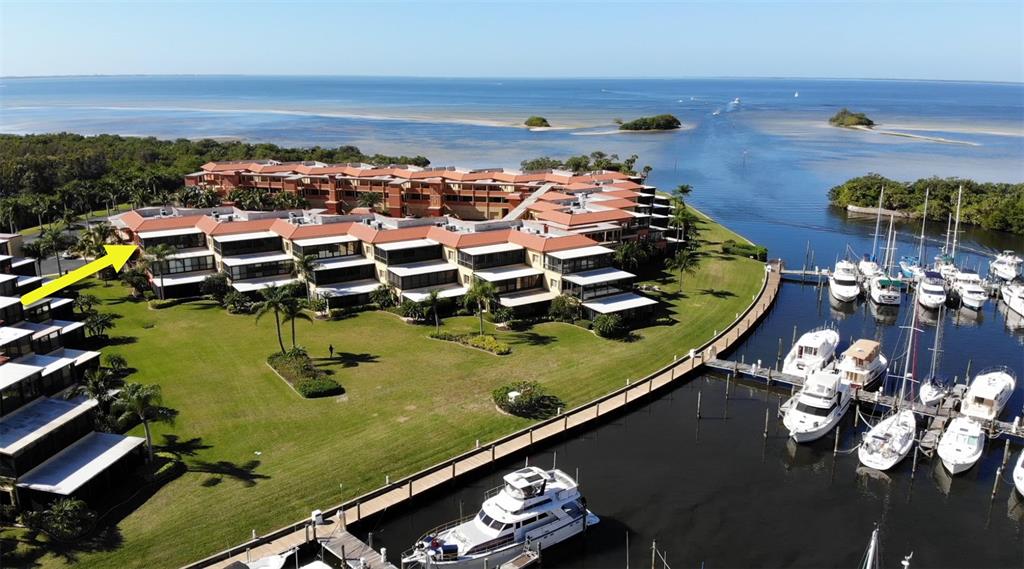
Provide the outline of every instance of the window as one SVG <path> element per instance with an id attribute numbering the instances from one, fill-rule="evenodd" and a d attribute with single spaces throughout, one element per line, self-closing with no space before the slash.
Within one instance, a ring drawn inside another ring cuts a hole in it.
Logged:
<path id="1" fill-rule="evenodd" d="M 828 416 L 838 405 L 835 401 L 830 407 L 824 408 L 814 407 L 798 401 L 796 410 L 810 415 L 822 417 Z"/>

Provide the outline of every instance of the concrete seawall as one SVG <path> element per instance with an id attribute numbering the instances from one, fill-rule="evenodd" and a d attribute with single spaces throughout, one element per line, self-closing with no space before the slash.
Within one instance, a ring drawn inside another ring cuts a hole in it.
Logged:
<path id="1" fill-rule="evenodd" d="M 346 526 L 360 521 L 462 476 L 510 456 L 527 451 L 533 446 L 571 431 L 579 429 L 637 402 L 647 400 L 699 371 L 704 362 L 728 351 L 758 325 L 774 304 L 781 284 L 781 262 L 774 261 L 767 264 L 762 287 L 749 306 L 726 328 L 704 344 L 649 375 L 595 400 L 447 460 L 323 511 L 325 517 L 337 516 Z M 235 561 L 244 561 L 247 556 L 256 559 L 285 551 L 309 540 L 308 519 L 279 529 L 186 566 L 188 569 L 208 567 L 225 567 Z"/>

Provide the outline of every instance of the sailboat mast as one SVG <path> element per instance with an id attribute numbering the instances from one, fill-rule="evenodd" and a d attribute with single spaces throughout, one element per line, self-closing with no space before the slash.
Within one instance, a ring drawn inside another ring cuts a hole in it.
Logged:
<path id="1" fill-rule="evenodd" d="M 955 219 L 952 241 L 952 249 L 951 256 L 955 264 L 956 247 L 957 249 L 960 218 L 961 213 L 962 191 L 963 189 L 962 184 L 959 188 L 958 195 Z"/>
<path id="2" fill-rule="evenodd" d="M 916 329 L 916 320 L 917 312 L 916 308 L 918 291 L 920 287 L 916 287 L 912 305 L 915 307 L 911 309 L 912 315 L 908 338 L 907 351 L 904 367 L 904 372 L 902 380 L 900 384 L 899 398 L 897 401 L 897 407 L 901 406 L 904 401 L 907 381 L 913 381 L 912 372 L 911 361 L 913 353 L 914 337 Z"/>
<path id="3" fill-rule="evenodd" d="M 893 240 L 894 232 L 893 226 L 894 220 L 894 216 L 891 215 L 887 235 L 886 254 L 885 254 L 883 266 L 887 275 L 891 277 L 892 253 L 894 250 Z"/>
<path id="4" fill-rule="evenodd" d="M 947 221 L 947 230 L 945 234 L 945 242 L 942 250 L 943 254 L 948 254 L 949 250 L 949 242 L 951 233 L 952 219 L 952 213 L 949 213 Z"/>
<path id="5" fill-rule="evenodd" d="M 936 327 L 936 333 L 932 350 L 932 356 L 929 374 L 929 378 L 933 378 L 936 376 L 938 361 L 938 356 L 940 352 L 941 339 L 943 330 L 942 326 L 943 318 L 945 310 L 945 306 L 940 306 Z"/>
<path id="6" fill-rule="evenodd" d="M 925 233 L 929 200 L 930 188 L 926 188 L 926 193 L 924 205 L 924 211 L 922 219 L 920 239 L 919 242 L 919 250 L 918 261 L 920 266 L 924 266 L 924 249 Z"/>
<path id="7" fill-rule="evenodd" d="M 878 205 L 876 216 L 876 224 L 873 238 L 873 242 L 871 256 L 871 261 L 874 261 L 876 257 L 877 244 L 880 226 L 881 213 L 884 194 L 884 187 L 881 187 Z"/>

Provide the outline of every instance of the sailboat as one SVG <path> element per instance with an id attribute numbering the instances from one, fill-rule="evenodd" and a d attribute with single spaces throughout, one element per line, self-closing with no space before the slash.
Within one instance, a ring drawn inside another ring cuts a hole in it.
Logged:
<path id="1" fill-rule="evenodd" d="M 903 277 L 914 281 L 918 281 L 924 276 L 925 268 L 923 264 L 924 254 L 924 245 L 926 224 L 930 193 L 930 187 L 926 191 L 924 206 L 924 212 L 922 218 L 921 231 L 919 239 L 919 250 L 917 256 L 905 256 L 901 258 L 899 265 Z"/>
<path id="2" fill-rule="evenodd" d="M 899 394 L 895 401 L 895 409 L 893 413 L 880 421 L 865 433 L 862 443 L 858 449 L 858 457 L 862 465 L 879 470 L 888 470 L 903 460 L 914 446 L 917 425 L 914 413 L 909 409 L 901 408 L 905 405 L 907 382 L 914 382 L 913 373 L 912 357 L 915 353 L 914 341 L 917 321 L 917 311 L 912 309 L 905 363 L 900 382 Z"/>
<path id="3" fill-rule="evenodd" d="M 865 254 L 863 259 L 858 264 L 858 269 L 866 283 L 872 278 L 882 272 L 876 260 L 877 246 L 878 237 L 880 228 L 881 214 L 884 195 L 884 186 L 880 191 L 879 200 L 876 213 L 876 224 L 874 232 L 872 248 L 870 255 Z"/>
<path id="4" fill-rule="evenodd" d="M 872 533 L 870 541 L 859 569 L 881 569 L 881 549 L 879 537 L 879 531 L 876 525 Z M 902 559 L 901 564 L 901 568 L 906 569 L 910 568 L 910 561 L 913 556 L 913 552 Z"/>
<path id="5" fill-rule="evenodd" d="M 868 283 L 869 289 L 869 296 L 874 303 L 881 305 L 899 305 L 902 298 L 901 283 L 889 275 L 895 254 L 893 216 L 890 216 L 890 222 L 888 232 L 884 266 L 885 270 L 870 279 Z"/>
<path id="6" fill-rule="evenodd" d="M 940 379 L 937 374 L 937 368 L 939 359 L 941 340 L 943 332 L 943 317 L 945 313 L 945 307 L 941 307 L 939 311 L 936 327 L 936 331 L 932 353 L 932 357 L 928 377 L 920 383 L 919 392 L 919 397 L 922 403 L 929 406 L 938 404 L 949 392 L 949 387 L 946 382 Z"/>

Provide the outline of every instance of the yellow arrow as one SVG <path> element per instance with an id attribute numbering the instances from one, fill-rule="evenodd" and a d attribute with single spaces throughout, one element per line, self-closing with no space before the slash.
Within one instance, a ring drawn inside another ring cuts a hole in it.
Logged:
<path id="1" fill-rule="evenodd" d="M 98 272 L 110 265 L 116 271 L 120 271 L 138 247 L 134 245 L 104 245 L 107 254 L 39 287 L 22 296 L 21 301 L 26 306 L 38 301 Z"/>

